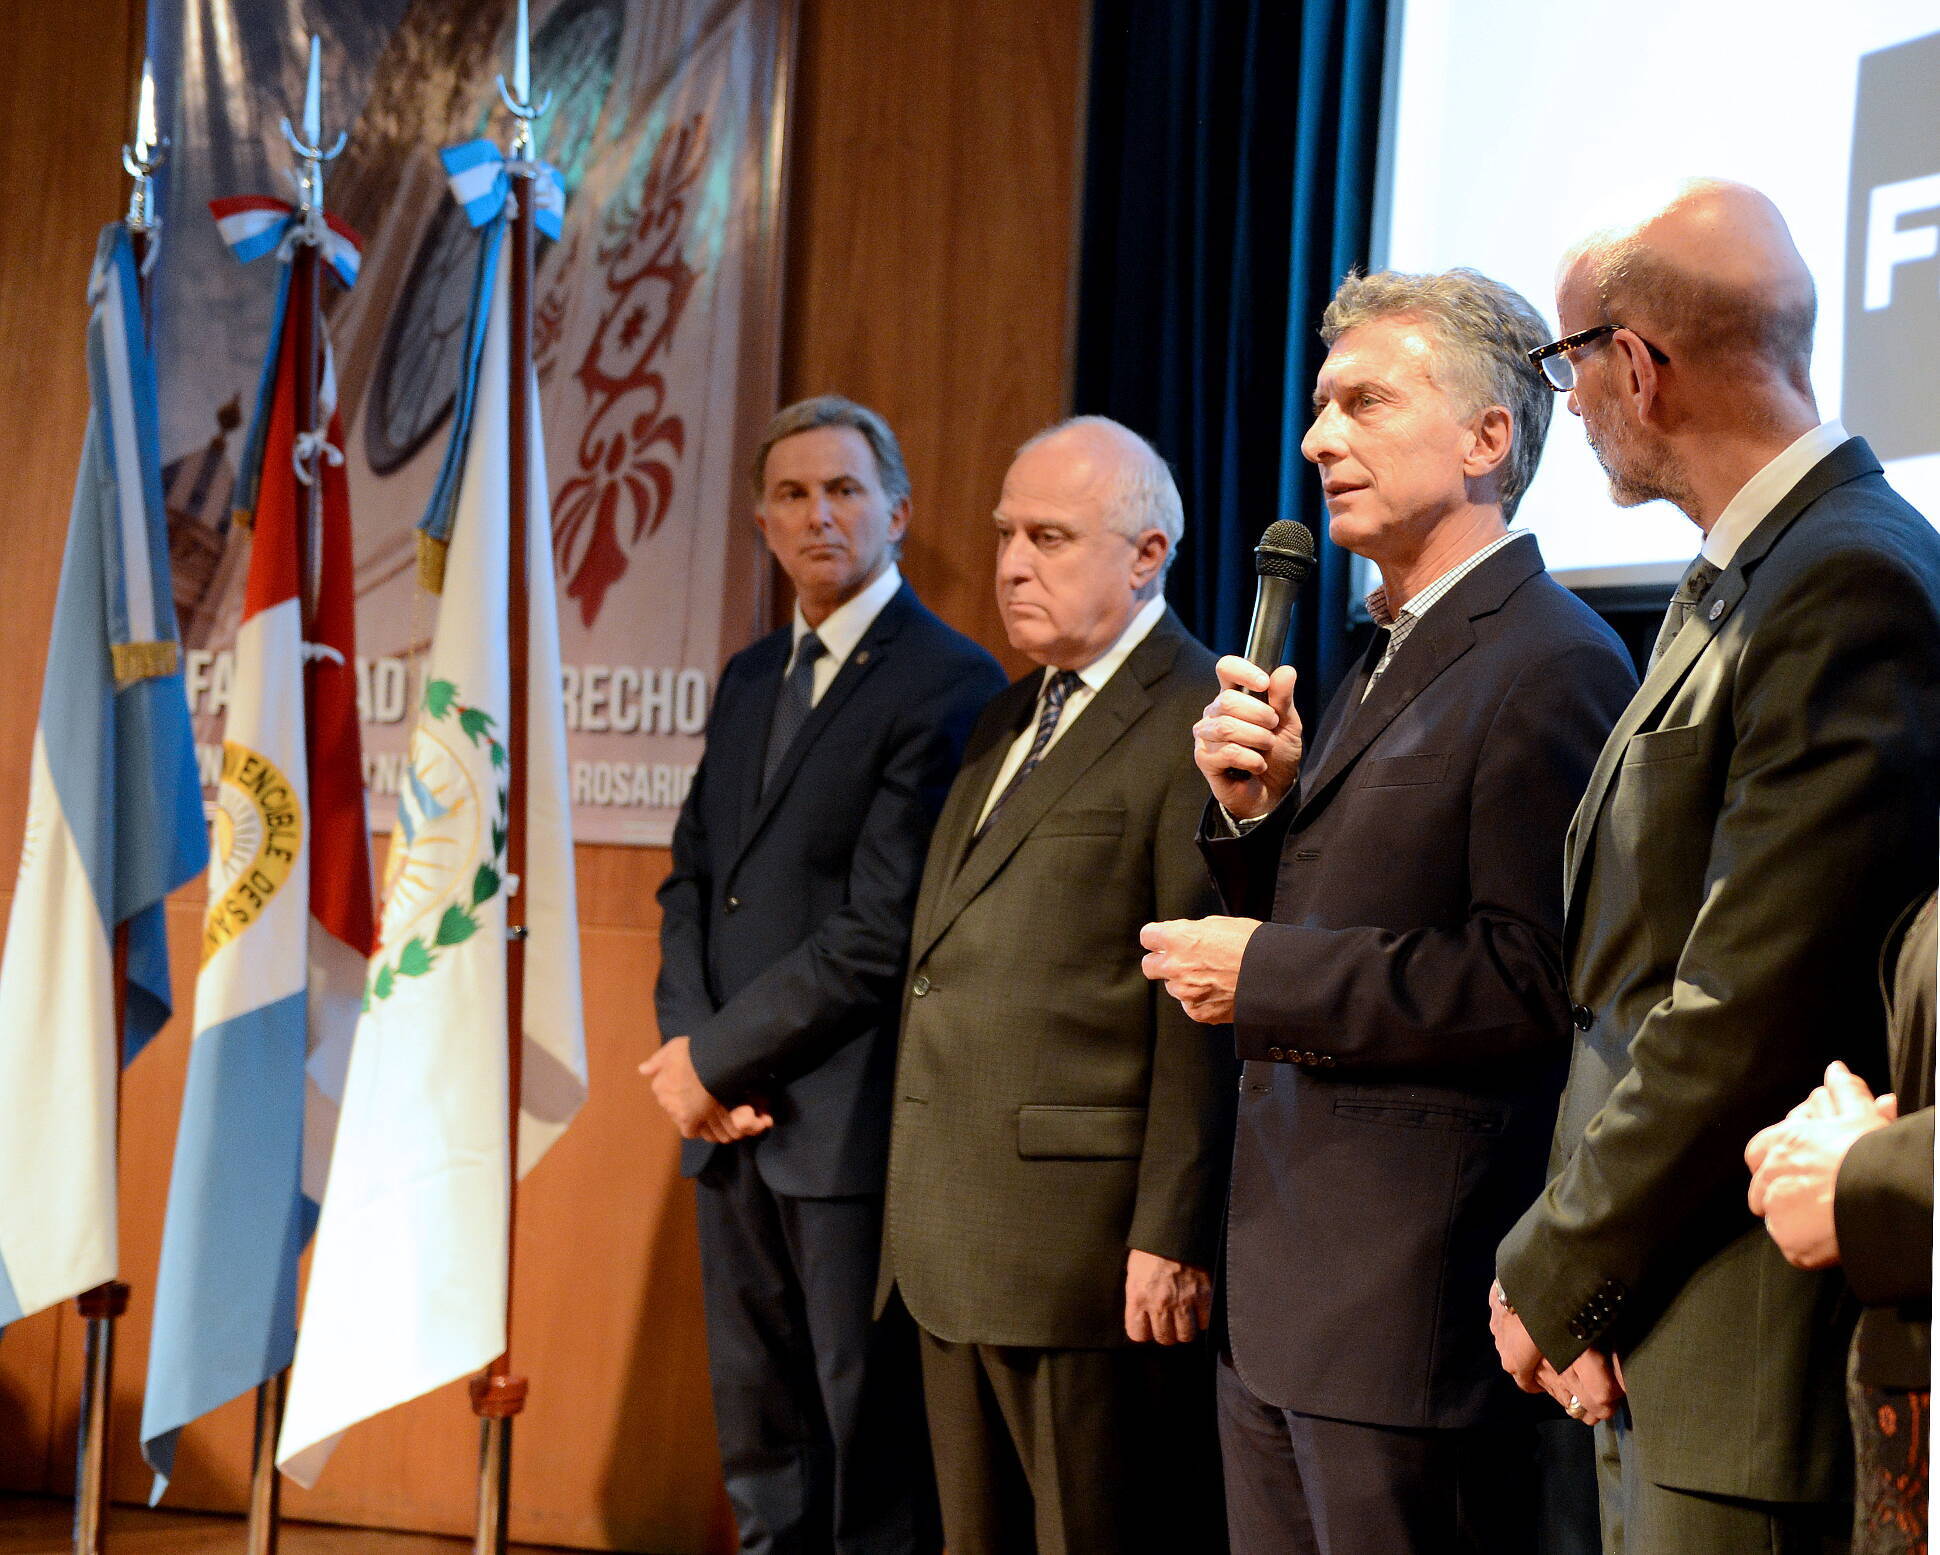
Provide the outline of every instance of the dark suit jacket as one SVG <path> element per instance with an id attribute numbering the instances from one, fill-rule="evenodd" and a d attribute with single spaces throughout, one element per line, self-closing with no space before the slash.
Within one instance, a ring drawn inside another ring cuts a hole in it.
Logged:
<path id="1" fill-rule="evenodd" d="M 880 1192 L 887 1140 L 897 998 L 922 859 L 932 825 L 972 721 L 1003 681 L 992 656 L 936 619 L 906 584 L 882 609 L 802 727 L 765 794 L 760 784 L 768 729 L 793 640 L 788 628 L 765 637 L 728 661 L 712 711 L 706 750 L 674 832 L 672 872 L 658 894 L 663 914 L 656 1007 L 663 1038 L 689 1035 L 698 1076 L 716 1098 L 730 1105 L 756 1093 L 769 1100 L 777 1120 L 772 1132 L 730 1148 L 751 1151 L 772 1190 L 803 1197 Z M 682 1171 L 697 1174 L 717 1146 L 687 1141 Z"/>
<path id="2" fill-rule="evenodd" d="M 1921 1390 L 1930 1388 L 1930 1339 L 1934 1205 L 1936 902 L 1931 895 L 1917 911 L 1899 944 L 1889 942 L 1887 956 L 1892 1085 L 1899 1103 L 1898 1121 L 1853 1143 L 1840 1168 L 1835 1186 L 1834 1209 L 1842 1265 L 1851 1288 L 1866 1305 L 1854 1343 L 1858 1379 L 1872 1386 Z"/>
<path id="3" fill-rule="evenodd" d="M 1242 1379 L 1259 1398 L 1306 1413 L 1394 1427 L 1463 1426 L 1528 1410 L 1495 1358 L 1484 1316 L 1496 1242 L 1539 1188 L 1568 1048 L 1569 1015 L 1559 965 L 1563 834 L 1604 738 L 1635 686 L 1628 658 L 1612 631 L 1546 574 L 1535 538 L 1522 537 L 1484 561 L 1430 608 L 1363 703 L 1369 664 L 1340 688 L 1311 743 L 1298 791 L 1245 837 L 1231 838 L 1213 810 L 1203 848 L 1231 912 L 1270 920 L 1250 940 L 1237 986 L 1237 1050 L 1244 1060 L 1222 1287 L 1229 1345 Z"/>
<path id="4" fill-rule="evenodd" d="M 1133 1248 L 1206 1267 L 1214 1256 L 1233 1075 L 1226 1029 L 1200 1027 L 1141 973 L 1140 929 L 1148 920 L 1202 916 L 1212 899 L 1191 839 L 1204 788 L 1192 763 L 1190 728 L 1216 689 L 1212 656 L 1168 612 L 1078 716 L 973 847 L 975 822 L 1008 746 L 1033 715 L 1042 672 L 1029 674 L 993 703 L 978 725 L 934 836 L 916 917 L 899 1062 L 879 1300 L 896 1285 L 919 1324 L 945 1341 L 1052 1348 L 1122 1346 L 1126 1255 Z"/>
<path id="5" fill-rule="evenodd" d="M 1500 1279 L 1539 1347 L 1559 1367 L 1593 1344 L 1623 1357 L 1642 1472 L 1661 1485 L 1766 1501 L 1843 1500 L 1852 1494 L 1842 1378 L 1851 1323 L 1840 1276 L 1791 1269 L 1746 1207 L 1745 1141 L 1819 1084 L 1827 1062 L 1841 1057 L 1879 1089 L 1885 1083 L 1885 1027 L 1875 985 L 1878 952 L 1901 905 L 1933 889 L 1940 790 L 1940 536 L 1885 483 L 1865 443 L 1853 438 L 1820 461 L 1754 530 L 1645 682 L 1608 742 L 1570 833 L 1565 961 L 1580 1026 L 1547 1189 L 1502 1245 Z"/>

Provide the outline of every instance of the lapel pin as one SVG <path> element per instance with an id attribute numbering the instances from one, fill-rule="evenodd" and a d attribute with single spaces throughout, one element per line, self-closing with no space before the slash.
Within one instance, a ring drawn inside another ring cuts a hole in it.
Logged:
<path id="1" fill-rule="evenodd" d="M 1726 609 L 1726 602 L 1722 599 L 1718 599 L 1711 604 L 1708 614 L 1710 620 L 1715 623 L 1722 617 Z"/>
<path id="2" fill-rule="evenodd" d="M 855 655 L 855 663 L 859 666 L 866 664 L 870 656 L 869 650 L 865 649 L 861 649 Z"/>

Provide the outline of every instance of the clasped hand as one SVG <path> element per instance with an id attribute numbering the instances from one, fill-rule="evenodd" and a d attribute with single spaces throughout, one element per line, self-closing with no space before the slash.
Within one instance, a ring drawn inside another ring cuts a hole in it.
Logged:
<path id="1" fill-rule="evenodd" d="M 693 1066 L 690 1038 L 681 1035 L 669 1040 L 638 1069 L 651 1083 L 654 1097 L 685 1139 L 701 1138 L 717 1144 L 733 1143 L 771 1129 L 774 1119 L 765 1106 L 756 1099 L 728 1109 L 707 1090 Z"/>
<path id="2" fill-rule="evenodd" d="M 1897 1100 L 1891 1093 L 1875 1098 L 1866 1082 L 1837 1060 L 1826 1069 L 1825 1082 L 1791 1110 L 1786 1119 L 1759 1131 L 1746 1146 L 1745 1159 L 1753 1175 L 1747 1197 L 1751 1212 L 1764 1217 L 1768 1233 L 1790 1263 L 1803 1269 L 1823 1269 L 1839 1263 L 1834 1204 L 1837 1176 L 1845 1155 L 1857 1139 L 1897 1119 Z"/>
<path id="3" fill-rule="evenodd" d="M 1499 1283 L 1490 1290 L 1490 1325 L 1502 1367 L 1526 1393 L 1546 1392 L 1574 1419 L 1591 1426 L 1611 1418 L 1624 1395 L 1621 1363 L 1613 1356 L 1594 1349 L 1586 1350 L 1560 1373 L 1542 1353 L 1519 1316 L 1508 1306 Z"/>

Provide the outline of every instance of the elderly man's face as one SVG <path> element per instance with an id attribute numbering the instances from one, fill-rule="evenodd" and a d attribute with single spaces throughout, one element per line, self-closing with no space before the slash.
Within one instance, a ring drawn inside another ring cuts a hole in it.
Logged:
<path id="1" fill-rule="evenodd" d="M 1613 501 L 1626 508 L 1662 498 L 1676 500 L 1685 488 L 1669 452 L 1647 429 L 1637 424 L 1620 390 L 1619 378 L 1628 367 L 1621 351 L 1607 335 L 1570 353 L 1576 382 L 1567 395 L 1568 408 L 1583 421 L 1585 437 L 1607 477 Z M 1559 327 L 1566 336 L 1606 322 L 1591 276 L 1591 258 L 1580 255 L 1563 274 L 1557 292 Z"/>
<path id="2" fill-rule="evenodd" d="M 1441 349 L 1432 332 L 1405 315 L 1375 320 L 1346 331 L 1333 345 L 1318 374 L 1313 402 L 1315 416 L 1301 444 L 1302 455 L 1320 468 L 1333 542 L 1376 561 L 1405 558 L 1417 552 L 1440 520 L 1467 500 L 1463 462 L 1474 445 L 1474 422 L 1436 380 L 1436 358 Z"/>
<path id="3" fill-rule="evenodd" d="M 908 522 L 908 502 L 889 503 L 869 442 L 853 428 L 833 425 L 784 437 L 770 449 L 764 465 L 762 499 L 756 517 L 763 536 L 797 590 L 803 611 L 811 626 L 861 591 L 885 564 Z"/>
<path id="4" fill-rule="evenodd" d="M 1162 534 L 1150 530 L 1136 541 L 1107 526 L 1100 486 L 1109 472 L 1112 450 L 1080 435 L 1068 433 L 1052 437 L 1020 454 L 1007 473 L 994 517 L 998 542 L 996 596 L 1010 642 L 1038 664 L 1078 670 L 1106 652 L 1139 608 L 1136 593 L 1155 576 L 1166 551 Z"/>

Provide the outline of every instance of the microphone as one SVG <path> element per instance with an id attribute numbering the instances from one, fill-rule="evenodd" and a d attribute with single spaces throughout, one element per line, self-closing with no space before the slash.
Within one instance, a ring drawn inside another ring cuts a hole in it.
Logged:
<path id="1" fill-rule="evenodd" d="M 1285 646 L 1295 598 L 1316 564 L 1315 541 L 1306 525 L 1282 518 L 1267 526 L 1254 553 L 1257 581 L 1256 598 L 1244 658 L 1269 674 L 1285 662 Z"/>

